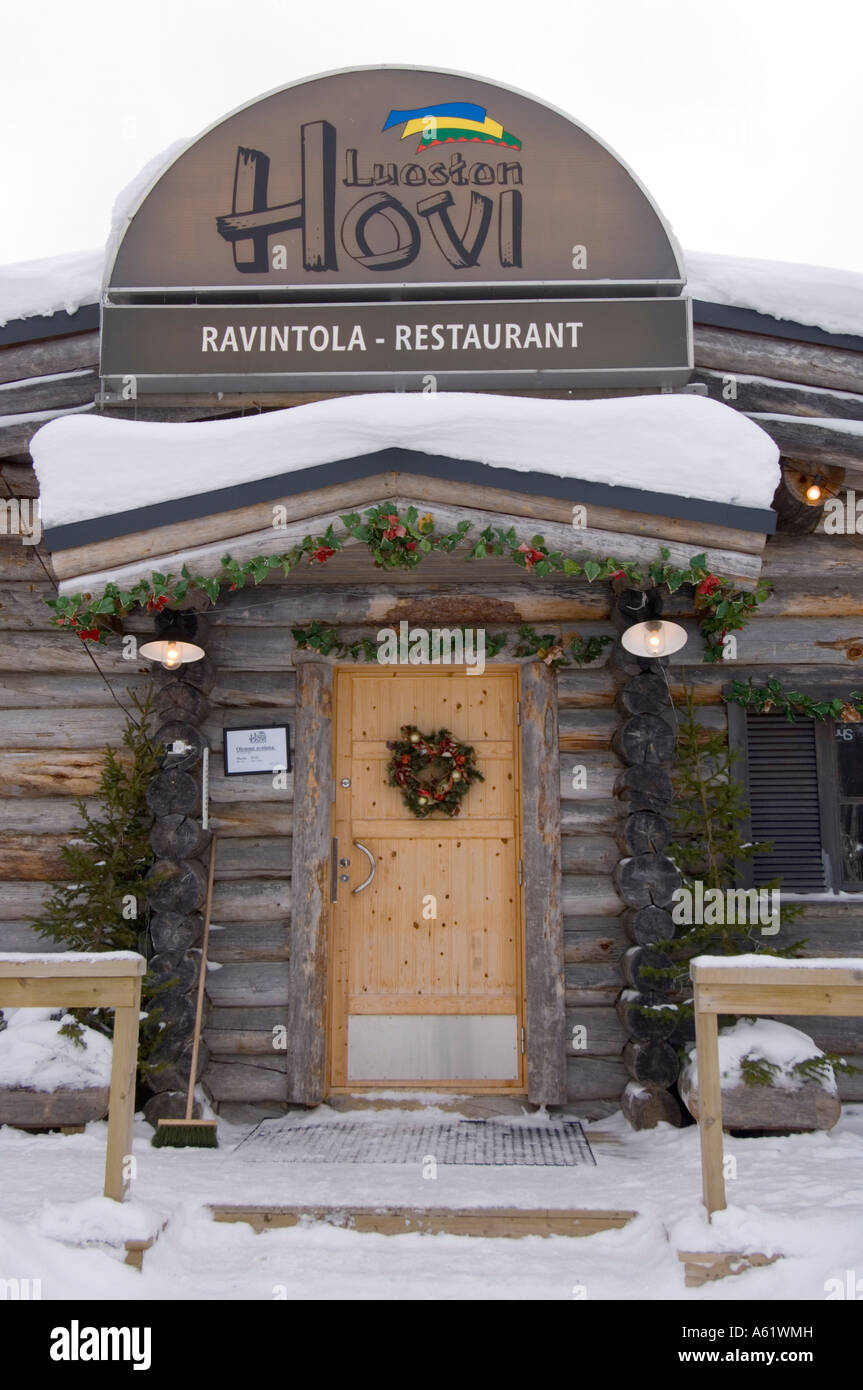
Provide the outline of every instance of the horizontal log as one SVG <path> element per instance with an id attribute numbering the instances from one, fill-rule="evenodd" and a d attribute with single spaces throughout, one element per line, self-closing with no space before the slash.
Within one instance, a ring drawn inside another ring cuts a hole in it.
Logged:
<path id="1" fill-rule="evenodd" d="M 104 751 L 41 751 L 36 760 L 32 751 L 18 752 L 0 752 L 0 784 L 4 797 L 43 797 L 61 798 L 69 796 L 91 797 L 98 789 L 104 758 Z"/>
<path id="2" fill-rule="evenodd" d="M 243 1056 L 230 1061 L 225 1058 L 211 1060 L 202 1078 L 204 1087 L 215 1101 L 240 1101 L 248 1103 L 287 1101 L 287 1080 L 284 1054 L 275 1054 L 273 1058 L 267 1056 L 255 1057 Z"/>
<path id="3" fill-rule="evenodd" d="M 623 928 L 623 917 L 577 917 L 564 919 L 564 957 L 567 964 L 593 964 L 618 961 L 631 943 Z"/>
<path id="4" fill-rule="evenodd" d="M 45 582 L 45 570 L 42 564 L 48 564 L 50 573 L 50 559 L 46 554 L 43 546 L 24 545 L 20 538 L 2 534 L 0 538 L 0 581 L 41 583 Z"/>
<path id="5" fill-rule="evenodd" d="M 559 746 L 561 750 L 574 752 L 590 749 L 609 749 L 615 732 L 620 722 L 620 715 L 612 708 L 562 708 L 559 713 Z"/>
<path id="6" fill-rule="evenodd" d="M 727 375 L 736 371 L 781 380 L 863 394 L 863 355 L 857 352 L 752 333 L 738 332 L 698 325 L 694 332 L 695 360 L 696 368 L 711 368 Z"/>
<path id="7" fill-rule="evenodd" d="M 558 702 L 561 710 L 572 708 L 604 707 L 613 705 L 616 686 L 615 678 L 612 671 L 604 667 L 595 668 L 591 667 L 577 670 L 561 669 L 558 675 Z"/>
<path id="8" fill-rule="evenodd" d="M 805 464 L 860 469 L 863 465 L 863 434 L 831 427 L 822 420 L 809 420 L 799 417 L 792 419 L 777 419 L 771 415 L 750 414 L 749 418 L 769 435 L 779 447 L 783 455 Z"/>
<path id="9" fill-rule="evenodd" d="M 37 630 L 31 632 L 9 631 L 3 635 L 3 651 L 5 665 L 18 673 L 32 672 L 87 673 L 94 681 L 98 678 L 83 643 L 68 629 L 54 629 L 48 633 Z M 97 649 L 99 667 L 110 679 L 120 698 L 123 698 L 124 683 L 132 675 L 152 675 L 152 665 L 143 659 L 132 661 L 123 659 L 121 642 L 110 641 Z M 37 562 L 34 558 L 32 572 L 27 578 L 45 577 L 42 572 L 36 573 Z M 18 546 L 25 560 L 30 547 Z"/>
<path id="10" fill-rule="evenodd" d="M 51 891 L 51 886 L 45 883 L 21 881 L 6 881 L 0 890 L 0 921 L 20 922 L 38 914 Z"/>
<path id="11" fill-rule="evenodd" d="M 64 873 L 61 849 L 68 844 L 68 837 L 59 835 L 22 834 L 0 833 L 0 880 L 4 881 L 17 879 L 34 881 L 59 880 Z"/>
<path id="12" fill-rule="evenodd" d="M 601 1099 L 618 1100 L 622 1092 L 627 1079 L 626 1073 L 622 1063 L 608 1059 L 587 1058 L 574 1056 L 567 1059 L 567 1098 L 570 1103 Z"/>
<path id="13" fill-rule="evenodd" d="M 286 961 L 289 957 L 289 930 L 284 920 L 272 922 L 262 921 L 220 927 L 211 934 L 209 954 L 211 960 L 227 964 L 251 964 L 270 961 Z"/>
<path id="14" fill-rule="evenodd" d="M 615 1008 L 607 1006 L 566 1009 L 567 1053 L 572 1056 L 611 1056 L 619 1058 L 628 1037 L 619 1020 Z M 584 1029 L 583 1034 L 574 1035 L 575 1028 Z"/>
<path id="15" fill-rule="evenodd" d="M 599 964 L 589 964 L 567 965 L 565 969 L 565 1005 L 572 1008 L 597 1004 L 614 1005 L 621 990 L 624 986 L 624 981 L 619 968 L 613 961 Z"/>
<path id="16" fill-rule="evenodd" d="M 282 804 L 271 802 L 251 802 L 217 803 L 210 806 L 210 826 L 220 839 L 219 859 L 225 862 L 223 853 L 229 840 L 255 838 L 272 834 L 279 837 L 290 837 L 293 829 L 293 811 L 290 803 Z M 0 817 L 2 817 L 2 803 L 0 803 Z M 286 848 L 286 854 L 292 851 Z"/>
<path id="17" fill-rule="evenodd" d="M 573 874 L 562 878 L 562 898 L 564 917 L 595 916 L 607 915 L 614 916 L 620 914 L 623 904 L 615 891 L 610 874 L 595 875 L 581 874 Z"/>
<path id="18" fill-rule="evenodd" d="M 28 921 L 0 921 L 0 952 L 6 953 L 19 952 L 52 953 L 64 950 L 64 943 L 40 935 Z"/>
<path id="19" fill-rule="evenodd" d="M 620 853 L 616 840 L 611 836 L 595 835 L 561 835 L 561 865 L 563 874 L 595 874 L 610 875 L 620 857 Z"/>
<path id="20" fill-rule="evenodd" d="M 12 496 L 20 498 L 36 498 L 39 494 L 38 481 L 31 463 L 18 463 L 4 459 L 0 464 L 0 479 L 3 485 L 2 492 L 4 496 Z"/>
<path id="21" fill-rule="evenodd" d="M 223 882 L 217 881 L 214 888 L 212 914 L 214 922 L 221 924 L 229 922 L 251 922 L 281 919 L 286 921 L 290 911 L 291 892 L 289 879 L 246 879 Z"/>
<path id="22" fill-rule="evenodd" d="M 253 672 L 229 671 L 218 669 L 216 679 L 208 698 L 212 708 L 232 707 L 242 711 L 259 708 L 294 708 L 296 703 L 296 672 Z"/>
<path id="23" fill-rule="evenodd" d="M 98 389 L 98 373 L 91 368 L 80 368 L 71 373 L 50 374 L 48 379 L 30 378 L 7 383 L 0 387 L 0 426 L 3 416 L 51 410 L 63 411 L 86 403 L 93 403 Z"/>
<path id="24" fill-rule="evenodd" d="M 204 1030 L 204 1036 L 212 1057 L 219 1059 L 225 1056 L 269 1056 L 280 1049 L 273 1047 L 274 1035 L 272 1031 L 256 1031 L 237 1028 L 213 1028 L 208 1025 Z M 286 1026 L 286 1010 L 284 1018 L 280 1026 Z"/>
<path id="25" fill-rule="evenodd" d="M 0 348 L 0 383 L 19 381 L 30 378 L 73 371 L 99 365 L 99 331 L 92 331 Z"/>
<path id="26" fill-rule="evenodd" d="M 7 834 L 14 832 L 32 835 L 37 838 L 56 835 L 62 836 L 64 842 L 81 829 L 81 819 L 74 799 L 64 796 L 33 798 L 7 797 L 5 786 L 0 801 L 0 833 Z M 91 813 L 97 809 L 97 802 L 87 799 L 86 806 Z"/>
<path id="27" fill-rule="evenodd" d="M 284 774 L 285 786 L 274 787 L 272 779 L 266 776 L 247 776 L 225 775 L 222 751 L 214 749 L 211 755 L 209 784 L 210 798 L 214 805 L 214 814 L 218 814 L 217 807 L 224 803 L 279 803 L 285 812 L 289 810 L 293 797 L 293 772 Z"/>
<path id="28" fill-rule="evenodd" d="M 241 1005 L 234 1007 L 211 1006 L 207 1014 L 206 1027 L 215 1032 L 231 1030 L 259 1034 L 271 1039 L 274 1028 L 285 1025 L 287 1021 L 287 1005 L 247 1006 Z"/>
<path id="29" fill-rule="evenodd" d="M 54 586 L 46 581 L 42 583 L 11 582 L 0 585 L 0 630 L 15 629 L 19 631 L 52 630 L 52 613 L 42 600 L 55 594 Z"/>
<path id="30" fill-rule="evenodd" d="M 825 389 L 809 385 L 738 373 L 731 374 L 731 384 L 734 394 L 726 399 L 729 386 L 729 373 L 704 369 L 693 372 L 692 381 L 706 384 L 711 397 L 741 412 L 765 412 L 813 417 L 831 417 L 856 420 L 863 419 L 863 394 Z"/>
<path id="31" fill-rule="evenodd" d="M 603 833 L 616 834 L 621 818 L 625 816 L 626 810 L 620 802 L 609 799 L 603 800 L 591 799 L 579 801 L 575 800 L 562 803 L 560 821 L 562 834 Z"/>
<path id="32" fill-rule="evenodd" d="M 0 709 L 31 709 L 116 707 L 113 690 L 126 708 L 131 706 L 130 691 L 142 699 L 153 683 L 148 675 L 131 674 L 124 680 L 113 679 L 110 687 L 95 675 L 92 665 L 88 663 L 89 670 L 78 675 L 66 675 L 47 673 L 30 674 L 6 671 L 0 672 Z"/>
<path id="33" fill-rule="evenodd" d="M 623 770 L 623 765 L 615 755 L 609 752 L 596 752 L 587 750 L 574 754 L 566 753 L 561 756 L 560 796 L 563 803 L 575 801 L 587 804 L 598 800 L 608 802 L 612 797 L 616 780 Z"/>
<path id="34" fill-rule="evenodd" d="M 38 750 L 43 748 L 92 749 L 121 742 L 126 720 L 124 712 L 114 704 L 111 708 L 65 708 L 0 710 L 0 743 L 6 747 Z"/>
<path id="35" fill-rule="evenodd" d="M 270 962 L 257 964 L 225 964 L 216 969 L 208 969 L 206 992 L 211 1005 L 218 1008 L 231 1007 L 284 1007 L 288 998 L 288 962 Z"/>
<path id="36" fill-rule="evenodd" d="M 274 835 L 260 838 L 220 839 L 217 847 L 216 870 L 216 881 L 221 882 L 235 879 L 242 880 L 250 878 L 265 879 L 269 878 L 282 879 L 290 877 L 292 869 L 292 840 L 290 836 Z"/>

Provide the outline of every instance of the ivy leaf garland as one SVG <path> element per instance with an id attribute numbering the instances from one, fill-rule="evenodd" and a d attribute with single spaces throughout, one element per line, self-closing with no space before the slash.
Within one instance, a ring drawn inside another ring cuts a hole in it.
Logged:
<path id="1" fill-rule="evenodd" d="M 761 713 L 783 713 L 789 722 L 794 722 L 797 717 L 806 717 L 821 721 L 831 719 L 846 723 L 854 723 L 863 721 L 863 692 L 852 691 L 845 700 L 840 697 L 827 700 L 815 700 L 800 692 L 786 691 L 778 679 L 771 678 L 762 686 L 755 686 L 750 678 L 749 682 L 733 681 L 729 690 L 723 697 L 725 702 L 739 704 L 745 709 Z"/>
<path id="2" fill-rule="evenodd" d="M 486 780 L 476 767 L 474 747 L 458 742 L 449 730 L 441 729 L 424 736 L 415 725 L 405 725 L 401 727 L 401 739 L 386 742 L 392 755 L 387 765 L 387 783 L 400 791 L 406 804 L 416 818 L 425 818 L 437 811 L 452 817 L 460 814 L 461 802 L 473 782 Z"/>
<path id="3" fill-rule="evenodd" d="M 109 582 L 98 599 L 88 592 L 43 600 L 53 610 L 55 626 L 69 628 L 84 642 L 105 643 L 121 619 L 137 609 L 155 613 L 169 606 L 182 606 L 191 593 L 202 593 L 215 605 L 222 590 L 235 591 L 250 583 L 258 585 L 277 569 L 287 575 L 304 562 L 312 566 L 326 563 L 351 539 L 367 546 L 376 567 L 386 570 L 415 569 L 428 553 L 451 553 L 468 538 L 472 522 L 462 519 L 452 532 L 434 535 L 434 517 L 411 506 L 402 514 L 393 502 L 383 502 L 362 513 L 346 513 L 330 524 L 317 536 L 308 535 L 286 552 L 254 556 L 242 562 L 226 553 L 215 576 L 193 575 L 184 563 L 179 576 L 155 572 L 126 588 Z M 737 591 L 731 582 L 709 572 L 704 554 L 693 556 L 685 568 L 671 566 L 669 548 L 661 547 L 659 557 L 648 566 L 648 581 L 673 593 L 687 583 L 695 588 L 695 611 L 705 640 L 705 662 L 722 661 L 725 635 L 744 627 L 770 592 L 764 583 L 752 591 Z M 505 557 L 540 579 L 550 574 L 583 575 L 591 583 L 605 580 L 626 581 L 634 588 L 645 583 L 636 565 L 613 558 L 579 560 L 549 548 L 541 534 L 533 535 L 529 542 L 519 542 L 515 527 L 485 527 L 465 556 L 472 561 L 491 556 Z M 579 649 L 580 638 L 570 646 L 572 660 L 579 664 L 596 658 L 595 643 L 612 639 L 592 638 Z"/>

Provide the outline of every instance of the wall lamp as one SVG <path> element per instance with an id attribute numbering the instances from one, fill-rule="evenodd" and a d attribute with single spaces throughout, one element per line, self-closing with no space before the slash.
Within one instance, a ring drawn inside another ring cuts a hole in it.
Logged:
<path id="1" fill-rule="evenodd" d="M 205 650 L 193 640 L 197 635 L 197 615 L 193 610 L 169 611 L 157 614 L 155 620 L 155 638 L 139 647 L 140 655 L 150 660 L 159 662 L 168 671 L 179 669 L 181 665 L 196 662 L 205 656 Z"/>
<path id="2" fill-rule="evenodd" d="M 621 638 L 622 646 L 630 653 L 639 657 L 656 658 L 676 652 L 684 646 L 688 639 L 685 629 L 678 624 L 660 619 L 655 619 L 634 624 L 624 631 Z"/>

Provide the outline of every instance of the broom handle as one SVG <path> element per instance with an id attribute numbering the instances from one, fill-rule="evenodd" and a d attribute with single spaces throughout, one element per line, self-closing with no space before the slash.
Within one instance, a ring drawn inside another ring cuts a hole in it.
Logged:
<path id="1" fill-rule="evenodd" d="M 211 841 L 207 892 L 202 939 L 202 948 L 193 1041 L 193 1045 L 185 1119 L 188 1122 L 192 1120 L 194 1101 L 194 1094 L 205 989 L 209 930 L 214 877 L 216 838 L 213 834 Z"/>

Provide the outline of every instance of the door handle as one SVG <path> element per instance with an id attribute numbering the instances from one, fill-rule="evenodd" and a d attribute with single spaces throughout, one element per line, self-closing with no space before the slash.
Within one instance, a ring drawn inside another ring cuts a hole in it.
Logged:
<path id="1" fill-rule="evenodd" d="M 375 858 L 371 851 L 359 841 L 354 840 L 353 844 L 366 855 L 369 861 L 370 868 L 370 872 L 367 878 L 359 885 L 352 890 L 352 894 L 356 895 L 369 885 L 373 881 L 376 871 L 376 863 Z"/>

